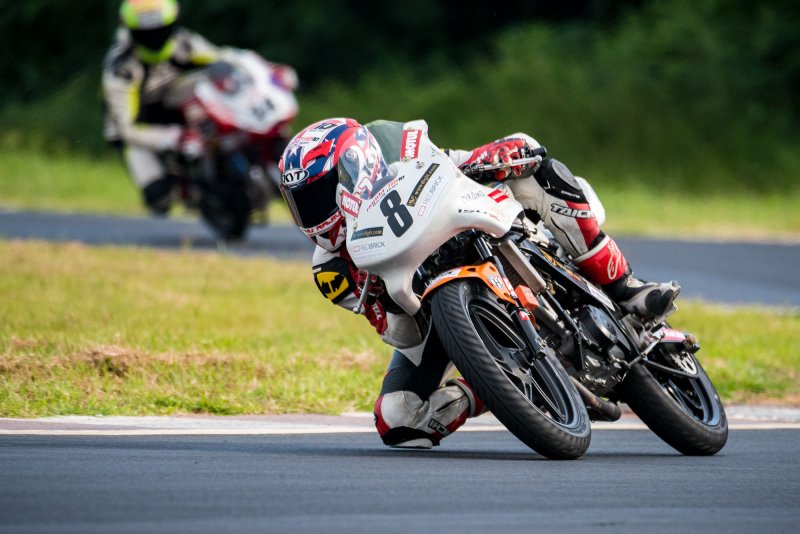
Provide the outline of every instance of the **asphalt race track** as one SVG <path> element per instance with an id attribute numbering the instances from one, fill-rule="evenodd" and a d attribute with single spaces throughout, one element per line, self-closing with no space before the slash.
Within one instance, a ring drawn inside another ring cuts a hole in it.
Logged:
<path id="1" fill-rule="evenodd" d="M 433 451 L 390 450 L 381 445 L 368 414 L 341 418 L 311 416 L 134 418 L 53 418 L 45 420 L 0 419 L 0 532 L 106 533 L 111 532 L 599 532 L 759 532 L 797 532 L 800 521 L 800 410 L 728 409 L 732 428 L 728 445 L 714 457 L 683 457 L 662 442 L 629 413 L 618 424 L 595 424 L 591 448 L 580 461 L 550 462 L 528 449 L 486 416 L 473 420 Z M 757 303 L 800 308 L 800 286 L 795 279 L 800 257 L 799 245 L 701 242 L 623 238 L 618 241 L 640 277 L 656 280 L 679 279 L 686 297 L 733 303 Z M 93 244 L 218 251 L 208 229 L 193 221 L 0 211 L 0 238 L 77 241 Z M 307 260 L 312 247 L 293 226 L 255 227 L 246 242 L 225 249 L 229 253 Z"/>
<path id="2" fill-rule="evenodd" d="M 800 245 L 771 243 L 734 243 L 627 238 L 618 236 L 618 241 L 638 276 L 645 279 L 662 281 L 676 279 L 682 284 L 684 298 L 697 298 L 726 303 L 748 303 L 800 307 L 800 284 L 796 281 L 800 261 Z M 187 220 L 56 214 L 37 212 L 0 211 L 0 238 L 15 238 L 81 242 L 100 245 L 122 245 L 179 249 L 216 250 L 217 244 L 208 229 L 198 222 Z M 309 260 L 312 249 L 310 242 L 293 225 L 254 226 L 245 242 L 226 248 L 229 252 L 247 255 L 267 255 L 275 257 Z"/>
<path id="3" fill-rule="evenodd" d="M 385 449 L 374 432 L 243 435 L 87 435 L 0 435 L 0 532 L 398 532 L 758 532 L 795 532 L 800 518 L 800 456 L 797 452 L 800 425 L 734 425 L 727 447 L 714 457 L 683 457 L 639 425 L 599 425 L 587 455 L 576 461 L 557 462 L 538 457 L 504 430 L 468 431 L 469 424 L 431 452 Z"/>

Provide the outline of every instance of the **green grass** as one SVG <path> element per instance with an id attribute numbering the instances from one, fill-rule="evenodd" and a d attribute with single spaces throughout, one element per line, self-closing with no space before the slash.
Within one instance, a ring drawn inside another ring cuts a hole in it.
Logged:
<path id="1" fill-rule="evenodd" d="M 759 195 L 736 189 L 726 192 L 701 193 L 696 196 L 676 191 L 661 191 L 640 186 L 621 188 L 600 184 L 596 188 L 606 210 L 606 222 L 603 228 L 611 234 L 638 236 L 680 238 L 700 238 L 742 240 L 780 240 L 794 242 L 800 241 L 800 190 Z"/>
<path id="2" fill-rule="evenodd" d="M 74 413 L 131 414 L 187 412 L 232 413 L 333 412 L 370 409 L 389 351 L 371 330 L 367 322 L 334 307 L 319 296 L 307 265 L 235 258 L 213 254 L 167 253 L 133 249 L 91 248 L 85 246 L 1 242 L 0 251 L 0 415 L 25 416 Z"/>
<path id="3" fill-rule="evenodd" d="M 695 196 L 669 189 L 660 190 L 641 185 L 622 187 L 607 182 L 604 174 L 590 177 L 606 207 L 607 215 L 606 229 L 613 234 L 671 237 L 679 236 L 742 239 L 800 239 L 800 190 L 762 195 L 756 195 L 739 190 L 708 192 Z M 46 155 L 41 151 L 0 149 L 0 207 L 129 215 L 145 213 L 141 206 L 136 188 L 129 180 L 121 162 L 111 157 L 102 158 L 74 155 Z M 289 222 L 288 213 L 279 199 L 271 205 L 270 214 L 271 220 Z"/>
<path id="4" fill-rule="evenodd" d="M 270 413 L 310 412 L 335 413 L 352 410 L 370 410 L 391 353 L 364 319 L 333 306 L 318 295 L 307 265 L 193 252 L 162 252 L 143 249 L 0 241 L 0 416 L 39 416 L 63 414 Z M 797 313 L 763 309 L 733 309 L 685 302 L 674 323 L 698 334 L 703 345 L 702 360 L 726 401 L 776 401 L 800 404 L 800 317 Z"/>
<path id="5" fill-rule="evenodd" d="M 126 215 L 145 215 L 146 211 L 141 203 L 139 191 L 129 178 L 121 159 L 112 155 L 101 157 L 69 153 L 52 153 L 24 148 L 15 150 L 6 147 L 0 150 L 0 208 Z M 270 216 L 273 220 L 288 222 L 290 218 L 282 201 L 275 201 L 270 208 Z M 177 207 L 172 214 L 182 214 L 181 208 Z"/>
<path id="6" fill-rule="evenodd" d="M 693 301 L 683 301 L 671 322 L 674 327 L 690 331 L 698 336 L 702 348 L 698 356 L 715 384 L 722 398 L 729 403 L 757 402 L 800 405 L 800 312 L 755 306 L 745 307 L 735 307 L 715 305 Z"/>
<path id="7" fill-rule="evenodd" d="M 50 155 L 43 151 L 35 151 L 30 149 L 12 150 L 5 148 L 0 153 L 0 202 L 3 207 L 64 211 L 127 214 L 143 213 L 137 189 L 127 176 L 122 160 L 111 157 L 97 158 L 79 155 Z"/>

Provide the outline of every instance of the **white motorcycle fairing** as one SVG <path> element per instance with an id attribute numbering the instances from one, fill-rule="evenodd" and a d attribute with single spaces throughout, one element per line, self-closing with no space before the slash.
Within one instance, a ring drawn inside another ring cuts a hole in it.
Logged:
<path id="1" fill-rule="evenodd" d="M 404 144 L 402 159 L 390 165 L 388 175 L 380 180 L 384 184 L 374 188 L 370 195 L 362 198 L 345 191 L 340 199 L 347 225 L 346 247 L 355 265 L 382 278 L 389 296 L 408 314 L 413 315 L 420 309 L 420 300 L 412 289 L 412 279 L 418 267 L 445 242 L 462 231 L 475 228 L 497 238 L 506 234 L 523 209 L 520 203 L 502 191 L 481 185 L 462 174 L 445 153 L 430 141 L 424 128 L 417 130 L 414 123 L 407 123 L 403 135 L 419 145 L 410 149 Z"/>
<path id="2" fill-rule="evenodd" d="M 274 68 L 259 56 L 251 51 L 230 49 L 224 59 L 235 67 L 234 75 L 237 85 L 235 91 L 224 91 L 215 86 L 207 77 L 201 78 L 197 83 L 195 91 L 197 97 L 217 119 L 231 124 L 244 131 L 256 134 L 267 134 L 278 125 L 297 114 L 298 106 L 296 99 L 292 92 L 276 84 L 272 79 Z"/>

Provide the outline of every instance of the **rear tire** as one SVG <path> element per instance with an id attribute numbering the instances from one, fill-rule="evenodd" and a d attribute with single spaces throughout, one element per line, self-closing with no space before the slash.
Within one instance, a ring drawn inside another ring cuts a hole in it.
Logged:
<path id="1" fill-rule="evenodd" d="M 574 459 L 584 455 L 590 443 L 591 433 L 590 422 L 584 404 L 563 368 L 548 347 L 545 357 L 531 361 L 526 356 L 533 354 L 523 335 L 519 333 L 509 312 L 486 287 L 476 281 L 455 281 L 444 286 L 434 295 L 432 303 L 434 325 L 447 352 L 456 367 L 495 416 L 519 439 L 533 450 L 551 459 Z"/>
<path id="2" fill-rule="evenodd" d="M 683 350 L 665 348 L 654 351 L 658 363 L 668 368 L 666 357 L 669 351 L 673 351 L 686 361 L 690 369 L 695 365 L 696 377 L 675 375 L 655 368 L 651 370 L 642 363 L 637 364 L 632 368 L 619 388 L 620 393 L 629 406 L 652 431 L 668 444 L 685 455 L 713 455 L 722 449 L 727 442 L 728 426 L 726 415 L 716 390 L 702 367 L 693 355 Z"/>

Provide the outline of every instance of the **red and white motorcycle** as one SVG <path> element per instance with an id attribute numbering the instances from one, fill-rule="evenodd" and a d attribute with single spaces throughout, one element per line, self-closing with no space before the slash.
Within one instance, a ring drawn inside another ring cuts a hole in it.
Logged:
<path id="1" fill-rule="evenodd" d="M 234 240 L 244 236 L 253 216 L 258 215 L 266 222 L 268 203 L 276 196 L 279 177 L 277 163 L 289 137 L 289 125 L 299 110 L 293 91 L 298 81 L 292 68 L 267 62 L 253 51 L 230 50 L 225 58 L 200 71 L 186 76 L 175 85 L 166 100 L 168 106 L 181 110 L 191 141 L 196 148 L 188 158 L 185 153 L 175 159 L 173 173 L 180 178 L 181 198 L 188 208 L 197 210 L 221 239 Z"/>
<path id="2" fill-rule="evenodd" d="M 694 336 L 673 329 L 665 322 L 648 321 L 624 313 L 600 288 L 589 282 L 547 234 L 524 218 L 522 206 L 502 183 L 489 188 L 467 177 L 428 138 L 424 121 L 402 124 L 384 146 L 401 147 L 396 154 L 386 154 L 386 173 L 377 180 L 362 174 L 364 155 L 346 153 L 339 161 L 341 204 L 347 223 L 346 248 L 356 265 L 383 282 L 385 292 L 406 312 L 434 328 L 451 360 L 492 412 L 519 440 L 548 458 L 570 459 L 582 456 L 590 444 L 590 420 L 617 420 L 621 415 L 617 403 L 624 400 L 654 432 L 674 448 L 687 455 L 707 455 L 717 453 L 727 441 L 727 421 L 720 399 L 695 355 L 699 347 Z M 547 153 L 542 146 L 528 156 L 540 159 Z"/>

